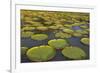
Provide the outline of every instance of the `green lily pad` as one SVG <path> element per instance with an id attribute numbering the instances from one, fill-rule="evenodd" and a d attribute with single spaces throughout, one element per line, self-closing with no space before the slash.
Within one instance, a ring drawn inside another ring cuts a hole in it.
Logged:
<path id="1" fill-rule="evenodd" d="M 66 57 L 70 59 L 76 59 L 74 60 L 82 59 L 86 58 L 86 54 L 81 48 L 77 47 L 71 47 L 73 46 L 69 47 L 65 47 L 62 51 L 62 54 Z"/>
<path id="2" fill-rule="evenodd" d="M 34 47 L 30 48 L 27 52 L 27 58 L 28 56 L 29 60 L 34 61 L 38 61 L 39 62 L 43 61 L 47 61 L 51 59 L 55 56 L 56 53 L 55 49 L 49 46 L 37 46 L 39 47 Z"/>
<path id="3" fill-rule="evenodd" d="M 26 56 L 26 53 L 28 49 L 28 47 L 21 47 L 21 56 Z"/>
<path id="4" fill-rule="evenodd" d="M 54 39 L 49 41 L 48 42 L 49 46 L 51 46 L 57 49 L 61 49 L 69 45 L 68 41 L 63 39 Z"/>
<path id="5" fill-rule="evenodd" d="M 83 35 L 80 33 L 76 32 L 72 34 L 74 35 L 73 36 L 77 37 L 81 37 Z"/>
<path id="6" fill-rule="evenodd" d="M 55 37 L 60 38 L 70 38 L 71 36 L 71 34 L 66 33 L 59 31 L 61 32 L 57 32 L 55 35 Z"/>
<path id="7" fill-rule="evenodd" d="M 47 31 L 48 29 L 49 28 L 44 26 L 40 26 L 35 29 L 42 31 Z"/>
<path id="8" fill-rule="evenodd" d="M 21 37 L 26 38 L 32 37 L 30 36 L 34 34 L 34 33 L 30 31 L 25 31 L 27 32 L 23 31 L 21 33 Z"/>
<path id="9" fill-rule="evenodd" d="M 75 32 L 74 31 L 70 29 L 63 29 L 63 32 L 71 34 Z"/>
<path id="10" fill-rule="evenodd" d="M 30 31 L 35 29 L 35 27 L 24 27 L 23 26 L 22 31 Z"/>
<path id="11" fill-rule="evenodd" d="M 44 40 L 48 38 L 48 35 L 44 34 L 34 34 L 30 37 L 34 40 Z"/>
<path id="12" fill-rule="evenodd" d="M 80 41 L 84 44 L 89 45 L 89 38 L 82 38 Z"/>

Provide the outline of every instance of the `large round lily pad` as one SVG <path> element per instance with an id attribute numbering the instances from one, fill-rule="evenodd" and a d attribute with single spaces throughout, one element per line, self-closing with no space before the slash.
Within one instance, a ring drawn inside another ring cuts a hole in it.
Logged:
<path id="1" fill-rule="evenodd" d="M 48 44 L 53 47 L 57 49 L 61 49 L 69 45 L 68 41 L 63 39 L 54 39 L 49 41 L 48 40 Z"/>
<path id="2" fill-rule="evenodd" d="M 79 59 L 83 59 L 86 58 L 86 54 L 81 48 L 77 47 L 74 47 L 70 46 L 72 47 L 67 47 L 62 50 L 62 54 L 66 57 L 70 59 L 77 59 L 75 60 Z"/>
<path id="3" fill-rule="evenodd" d="M 44 34 L 34 34 L 30 37 L 34 40 L 44 40 L 48 38 L 48 35 Z"/>
<path id="4" fill-rule="evenodd" d="M 89 45 L 89 38 L 82 38 L 80 41 L 84 44 Z"/>
<path id="5" fill-rule="evenodd" d="M 51 59 L 55 56 L 56 52 L 55 49 L 49 46 L 40 46 L 38 47 L 34 47 L 30 48 L 27 52 L 27 58 L 28 56 L 29 60 L 34 61 L 38 61 L 39 62 L 43 61 L 47 61 Z"/>

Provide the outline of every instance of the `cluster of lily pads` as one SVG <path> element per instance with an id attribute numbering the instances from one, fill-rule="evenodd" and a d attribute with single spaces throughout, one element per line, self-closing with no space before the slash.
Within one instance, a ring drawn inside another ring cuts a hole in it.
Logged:
<path id="1" fill-rule="evenodd" d="M 21 55 L 24 56 L 26 55 L 27 56 L 29 60 L 38 62 L 47 61 L 53 59 L 55 57 L 56 53 L 57 50 L 61 50 L 61 52 L 63 55 L 64 56 L 67 58 L 75 60 L 81 59 L 85 59 L 87 55 L 86 54 L 81 48 L 74 46 L 69 46 L 69 45 L 68 41 L 67 41 L 63 39 L 54 39 L 49 41 L 48 40 L 48 45 L 46 45 L 36 46 L 29 49 L 26 47 L 22 47 L 21 50 Z"/>
<path id="2" fill-rule="evenodd" d="M 85 59 L 87 56 L 83 49 L 77 46 L 71 46 L 71 45 L 67 39 L 73 37 L 77 37 L 81 38 L 80 41 L 81 43 L 85 45 L 89 45 L 89 14 L 87 13 L 71 12 L 65 12 L 49 11 L 41 11 L 25 10 L 21 10 L 21 38 L 30 38 L 34 41 L 41 41 L 49 39 L 46 45 L 44 45 L 34 46 L 30 48 L 26 47 L 21 47 L 21 56 L 27 56 L 29 60 L 34 61 L 40 61 L 38 62 L 44 61 L 48 61 L 54 58 L 57 50 L 61 50 L 62 55 L 67 58 L 72 59 Z M 49 34 L 46 33 L 50 32 L 53 33 L 54 37 L 53 39 L 50 39 L 49 38 Z"/>

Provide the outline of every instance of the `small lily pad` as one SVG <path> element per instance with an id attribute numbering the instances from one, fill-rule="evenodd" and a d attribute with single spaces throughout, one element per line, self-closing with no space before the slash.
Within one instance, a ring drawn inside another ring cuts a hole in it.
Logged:
<path id="1" fill-rule="evenodd" d="M 63 29 L 63 32 L 71 34 L 75 32 L 74 31 L 70 29 Z"/>
<path id="2" fill-rule="evenodd" d="M 82 38 L 80 41 L 84 44 L 89 45 L 89 38 Z"/>
<path id="3" fill-rule="evenodd" d="M 71 36 L 71 34 L 66 33 L 59 31 L 61 32 L 57 32 L 55 35 L 55 37 L 60 38 L 70 38 Z"/>
<path id="4" fill-rule="evenodd" d="M 48 35 L 44 34 L 34 34 L 30 37 L 34 40 L 44 40 L 48 38 Z"/>
<path id="5" fill-rule="evenodd" d="M 24 27 L 23 26 L 22 31 L 30 31 L 35 29 L 35 27 Z"/>
<path id="6" fill-rule="evenodd" d="M 69 47 L 65 47 L 62 51 L 62 54 L 66 57 L 70 59 L 75 59 L 75 60 L 79 59 L 83 59 L 86 58 L 86 54 L 81 48 L 77 47 L 71 47 L 73 46 Z"/>
<path id="7" fill-rule="evenodd" d="M 63 39 L 54 39 L 49 41 L 48 40 L 48 44 L 53 47 L 57 49 L 61 49 L 69 45 L 68 41 Z"/>
<path id="8" fill-rule="evenodd" d="M 28 56 L 29 60 L 34 61 L 38 61 L 39 62 L 43 61 L 47 61 L 51 59 L 55 56 L 56 53 L 55 49 L 49 46 L 37 46 L 39 47 L 34 47 L 30 48 L 27 52 L 27 58 Z"/>
<path id="9" fill-rule="evenodd" d="M 34 34 L 34 33 L 30 31 L 25 31 L 27 32 L 23 31 L 21 33 L 21 37 L 26 38 L 32 37 L 30 36 Z"/>
<path id="10" fill-rule="evenodd" d="M 40 26 L 35 29 L 42 31 L 47 31 L 48 29 L 49 28 L 44 26 Z"/>
<path id="11" fill-rule="evenodd" d="M 26 56 L 26 53 L 28 49 L 28 47 L 21 47 L 21 56 Z"/>

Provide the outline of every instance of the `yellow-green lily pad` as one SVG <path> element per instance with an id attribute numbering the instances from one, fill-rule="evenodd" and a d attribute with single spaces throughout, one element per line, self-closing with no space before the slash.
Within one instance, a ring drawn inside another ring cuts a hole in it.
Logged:
<path id="1" fill-rule="evenodd" d="M 62 50 L 62 54 L 66 57 L 70 59 L 76 59 L 74 60 L 82 59 L 86 58 L 86 54 L 81 48 L 72 46 L 70 47 L 66 47 Z"/>
<path id="2" fill-rule="evenodd" d="M 51 59 L 55 56 L 56 52 L 55 49 L 49 46 L 37 46 L 39 47 L 34 47 L 30 48 L 27 52 L 27 57 L 30 59 L 28 60 L 40 62 L 43 61 L 47 61 Z"/>
<path id="3" fill-rule="evenodd" d="M 31 37 L 31 39 L 36 40 L 44 40 L 48 38 L 48 35 L 46 34 L 33 34 Z"/>
<path id="4" fill-rule="evenodd" d="M 49 46 L 51 46 L 57 49 L 61 49 L 69 45 L 68 41 L 63 39 L 54 39 L 49 41 L 48 42 Z"/>

